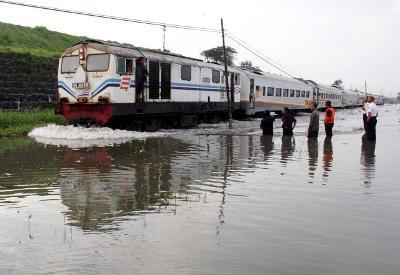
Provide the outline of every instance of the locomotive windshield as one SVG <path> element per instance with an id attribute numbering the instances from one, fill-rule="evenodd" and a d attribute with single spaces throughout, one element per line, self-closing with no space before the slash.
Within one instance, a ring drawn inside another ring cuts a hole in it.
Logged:
<path id="1" fill-rule="evenodd" d="M 89 54 L 87 58 L 87 71 L 90 72 L 107 71 L 109 67 L 109 64 L 110 58 L 109 54 Z"/>
<path id="2" fill-rule="evenodd" d="M 62 63 L 61 70 L 62 73 L 70 73 L 75 72 L 76 69 L 79 64 L 79 56 L 77 55 L 75 56 L 67 56 L 62 59 Z"/>

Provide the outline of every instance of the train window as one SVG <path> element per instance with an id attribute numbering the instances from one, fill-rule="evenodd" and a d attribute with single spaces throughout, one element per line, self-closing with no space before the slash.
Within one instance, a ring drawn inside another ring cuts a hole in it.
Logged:
<path id="1" fill-rule="evenodd" d="M 235 74 L 235 85 L 240 85 L 240 75 L 239 74 Z"/>
<path id="2" fill-rule="evenodd" d="M 256 86 L 256 97 L 260 97 L 260 86 Z"/>
<path id="3" fill-rule="evenodd" d="M 126 68 L 126 74 L 133 74 L 133 59 L 127 59 L 125 60 Z"/>
<path id="4" fill-rule="evenodd" d="M 266 87 L 264 85 L 263 90 L 263 96 L 267 95 L 266 94 Z"/>
<path id="5" fill-rule="evenodd" d="M 274 96 L 274 88 L 272 87 L 268 87 L 267 92 L 267 96 Z"/>
<path id="6" fill-rule="evenodd" d="M 62 60 L 61 73 L 70 73 L 75 72 L 76 69 L 79 64 L 79 56 L 77 55 L 75 56 L 65 56 Z"/>
<path id="7" fill-rule="evenodd" d="M 280 88 L 276 88 L 276 96 L 281 97 L 282 95 L 282 89 Z"/>
<path id="8" fill-rule="evenodd" d="M 292 89 L 290 91 L 290 97 L 294 97 L 295 95 L 295 91 L 296 90 Z"/>
<path id="9" fill-rule="evenodd" d="M 301 91 L 301 97 L 304 98 L 305 96 L 305 91 L 303 91 L 305 90 Z"/>
<path id="10" fill-rule="evenodd" d="M 296 97 L 300 97 L 300 90 L 296 90 Z"/>
<path id="11" fill-rule="evenodd" d="M 92 72 L 107 71 L 109 67 L 109 62 L 110 58 L 109 54 L 89 54 L 87 58 L 87 70 L 88 72 Z"/>
<path id="12" fill-rule="evenodd" d="M 288 97 L 289 90 L 288 89 L 284 89 L 283 92 L 283 97 Z"/>
<path id="13" fill-rule="evenodd" d="M 133 72 L 133 60 L 131 59 L 127 59 L 119 57 L 118 59 L 117 57 L 117 73 L 122 74 L 132 74 Z"/>
<path id="14" fill-rule="evenodd" d="M 306 97 L 309 98 L 310 94 L 310 92 L 308 91 L 306 91 Z"/>
<path id="15" fill-rule="evenodd" d="M 220 71 L 214 70 L 212 70 L 212 82 L 215 83 L 220 83 Z"/>
<path id="16" fill-rule="evenodd" d="M 181 67 L 181 78 L 182 80 L 191 81 L 191 66 L 183 65 Z"/>

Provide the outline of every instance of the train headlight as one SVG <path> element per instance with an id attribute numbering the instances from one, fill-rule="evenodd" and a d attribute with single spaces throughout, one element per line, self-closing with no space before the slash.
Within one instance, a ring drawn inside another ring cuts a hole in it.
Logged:
<path id="1" fill-rule="evenodd" d="M 84 48 L 80 48 L 79 51 L 79 56 L 80 60 L 85 60 L 85 49 Z"/>

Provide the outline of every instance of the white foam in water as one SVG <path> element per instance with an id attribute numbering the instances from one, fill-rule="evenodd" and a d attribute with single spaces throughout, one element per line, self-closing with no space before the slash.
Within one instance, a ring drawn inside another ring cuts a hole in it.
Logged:
<path id="1" fill-rule="evenodd" d="M 33 129 L 28 135 L 41 143 L 52 145 L 66 146 L 74 148 L 97 146 L 106 146 L 128 142 L 128 141 L 138 139 L 142 140 L 153 137 L 159 137 L 166 136 L 168 133 L 152 132 L 153 133 L 145 132 L 139 132 L 123 130 L 115 130 L 106 127 L 84 128 L 86 127 L 63 126 L 50 124 L 46 126 Z"/>

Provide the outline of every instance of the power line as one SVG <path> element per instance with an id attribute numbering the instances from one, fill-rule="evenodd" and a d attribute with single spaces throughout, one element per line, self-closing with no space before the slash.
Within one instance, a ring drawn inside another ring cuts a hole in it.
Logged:
<path id="1" fill-rule="evenodd" d="M 266 58 L 265 58 L 253 50 L 248 47 L 238 40 L 232 37 L 231 35 L 227 34 L 227 37 L 241 46 L 250 52 L 264 61 L 275 68 L 287 75 L 293 78 L 297 78 L 288 72 L 280 68 L 276 65 L 274 64 Z"/>
<path id="2" fill-rule="evenodd" d="M 233 38 L 237 40 L 248 47 L 250 49 L 258 54 L 262 56 L 266 59 L 270 61 L 270 62 L 275 64 L 275 65 L 280 67 L 288 71 L 292 74 L 296 74 L 291 71 L 291 70 L 275 61 L 271 58 L 270 58 L 264 54 L 260 51 L 256 49 L 247 43 L 236 36 L 231 33 L 233 32 L 226 31 L 232 40 L 232 38 Z M 271 65 L 273 64 L 267 63 Z M 237 41 L 234 42 L 238 43 Z"/>
<path id="3" fill-rule="evenodd" d="M 0 0 L 0 3 L 8 4 L 13 5 L 33 8 L 38 9 L 53 11 L 72 14 L 81 15 L 100 18 L 107 19 L 122 21 L 127 22 L 144 24 L 156 26 L 166 27 L 178 29 L 182 29 L 198 31 L 205 32 L 212 32 L 219 33 L 222 31 L 218 29 L 213 29 L 201 27 L 185 25 L 172 24 L 159 22 L 129 18 L 100 14 L 71 10 L 52 7 L 44 6 L 37 5 L 24 3 L 11 1 Z"/>

